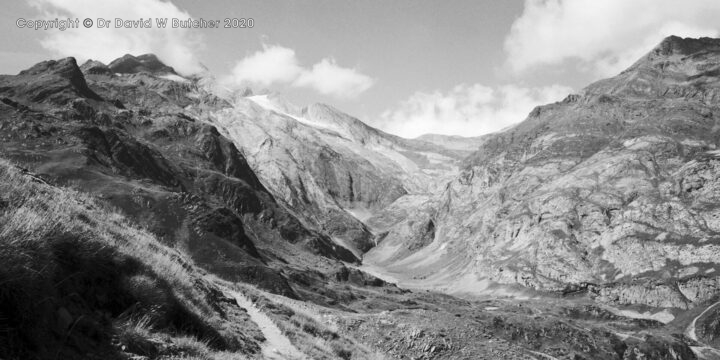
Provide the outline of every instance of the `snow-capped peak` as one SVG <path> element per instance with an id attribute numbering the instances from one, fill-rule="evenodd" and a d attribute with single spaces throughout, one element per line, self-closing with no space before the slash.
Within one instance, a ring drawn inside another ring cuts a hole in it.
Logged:
<path id="1" fill-rule="evenodd" d="M 266 94 L 264 95 L 255 95 L 246 97 L 246 99 L 250 100 L 261 107 L 265 109 L 293 119 L 303 124 L 322 129 L 339 130 L 334 127 L 315 121 L 310 120 L 304 117 L 292 114 L 292 109 L 293 105 L 288 103 L 282 104 L 276 99 L 270 97 L 270 96 Z"/>

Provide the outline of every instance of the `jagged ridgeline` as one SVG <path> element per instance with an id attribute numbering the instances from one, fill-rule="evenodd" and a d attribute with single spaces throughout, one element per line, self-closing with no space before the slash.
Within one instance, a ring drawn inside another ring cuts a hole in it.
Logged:
<path id="1" fill-rule="evenodd" d="M 692 359 L 717 355 L 718 252 L 720 228 L 717 191 L 720 40 L 668 38 L 619 76 L 599 81 L 557 103 L 538 107 L 520 124 L 501 132 L 471 139 L 436 135 L 405 139 L 382 132 L 324 103 L 298 107 L 273 94 L 255 94 L 249 89 L 229 91 L 218 86 L 209 74 L 183 76 L 153 55 L 127 55 L 107 64 L 90 60 L 79 66 L 73 58 L 41 62 L 17 74 L 0 77 L 0 359 L 231 359 L 242 358 L 375 359 L 385 358 L 464 359 L 568 358 L 583 359 Z"/>

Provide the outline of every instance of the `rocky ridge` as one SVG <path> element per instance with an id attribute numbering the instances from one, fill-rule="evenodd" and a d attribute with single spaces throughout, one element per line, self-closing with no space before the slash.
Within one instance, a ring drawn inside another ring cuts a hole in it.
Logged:
<path id="1" fill-rule="evenodd" d="M 565 291 L 585 290 L 598 301 L 616 304 L 633 304 L 684 309 L 701 304 L 715 295 L 718 248 L 716 181 L 718 109 L 720 40 L 668 38 L 627 70 L 613 78 L 599 81 L 560 102 L 535 108 L 525 121 L 507 130 L 485 137 L 479 150 L 466 159 L 461 174 L 433 199 L 435 207 L 415 212 L 389 229 L 384 241 L 365 256 L 365 260 L 396 274 L 408 274 L 469 292 L 483 291 L 490 283 L 516 284 L 540 290 Z M 419 246 L 407 239 L 432 238 Z"/>
<path id="2" fill-rule="evenodd" d="M 296 253 L 299 249 L 333 260 L 325 264 L 330 268 L 343 266 L 331 262 L 338 260 L 353 262 L 359 261 L 351 252 L 337 245 L 327 236 L 307 228 L 283 206 L 278 203 L 257 177 L 240 151 L 206 121 L 209 109 L 216 110 L 228 105 L 222 100 L 202 91 L 191 81 L 164 78 L 171 69 L 152 56 L 125 56 L 108 66 L 90 61 L 79 68 L 72 58 L 41 63 L 17 75 L 0 77 L 2 152 L 3 158 L 19 162 L 53 184 L 77 186 L 115 206 L 166 241 L 189 251 L 196 262 L 232 278 L 240 276 L 243 280 L 289 296 L 298 296 L 274 264 L 283 252 Z M 116 75 L 126 61 L 143 65 L 128 68 L 129 73 Z"/>
<path id="3" fill-rule="evenodd" d="M 309 226 L 330 235 L 359 256 L 375 245 L 375 235 L 362 221 L 407 194 L 427 194 L 435 192 L 441 184 L 459 169 L 462 152 L 419 140 L 407 140 L 379 131 L 327 105 L 315 104 L 301 109 L 272 95 L 254 95 L 247 97 L 239 96 L 228 98 L 233 107 L 215 113 L 212 120 L 244 153 L 265 185 L 300 218 Z"/>

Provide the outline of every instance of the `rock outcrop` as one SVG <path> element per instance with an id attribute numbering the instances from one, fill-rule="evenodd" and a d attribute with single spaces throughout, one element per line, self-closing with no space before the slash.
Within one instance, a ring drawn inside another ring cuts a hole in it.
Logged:
<path id="1" fill-rule="evenodd" d="M 227 100 L 234 106 L 215 114 L 213 121 L 244 153 L 262 181 L 279 200 L 293 210 L 296 215 L 313 228 L 326 233 L 359 256 L 376 245 L 376 235 L 362 221 L 407 194 L 428 194 L 436 191 L 444 179 L 448 179 L 457 171 L 463 152 L 419 140 L 407 140 L 377 130 L 327 105 L 314 104 L 304 108 L 299 108 L 273 95 L 255 95 L 247 97 L 238 96 Z"/>
<path id="2" fill-rule="evenodd" d="M 720 253 L 717 203 L 720 108 L 720 40 L 668 38 L 620 75 L 590 85 L 579 94 L 568 96 L 564 101 L 535 108 L 523 122 L 507 130 L 484 137 L 478 150 L 465 160 L 464 169 L 439 196 L 434 197 L 435 207 L 417 210 L 391 228 L 381 244 L 367 255 L 365 260 L 396 273 L 426 278 L 429 283 L 453 284 L 470 292 L 484 288 L 487 281 L 558 291 L 586 283 L 610 288 L 600 291 L 600 298 L 618 303 L 685 308 L 706 300 L 716 289 L 714 277 Z M 428 236 L 421 225 L 433 219 L 433 242 L 418 242 L 419 236 Z M 689 275 L 708 280 L 684 281 Z M 668 285 L 656 285 L 657 279 Z"/>
<path id="3" fill-rule="evenodd" d="M 47 103 L 63 105 L 72 99 L 78 97 L 94 100 L 103 100 L 94 91 L 89 88 L 81 71 L 74 58 L 66 58 L 59 60 L 50 60 L 39 63 L 15 76 L 0 75 L 0 91 L 7 97 L 15 97 L 37 103 Z"/>

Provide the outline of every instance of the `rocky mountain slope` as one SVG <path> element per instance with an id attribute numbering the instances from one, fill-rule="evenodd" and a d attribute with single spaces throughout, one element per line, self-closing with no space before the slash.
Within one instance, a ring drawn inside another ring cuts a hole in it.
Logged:
<path id="1" fill-rule="evenodd" d="M 106 65 L 91 61 L 79 67 L 73 58 L 42 62 L 14 76 L 0 76 L 0 155 L 8 168 L 19 166 L 24 174 L 46 186 L 25 188 L 10 184 L 0 197 L 1 211 L 7 219 L 0 226 L 4 244 L 13 245 L 3 253 L 22 268 L 24 260 L 43 277 L 73 276 L 72 261 L 82 265 L 81 271 L 99 271 L 96 277 L 78 278 L 80 282 L 115 282 L 144 272 L 130 269 L 128 274 L 105 273 L 92 267 L 105 261 L 114 265 L 113 252 L 120 251 L 139 263 L 130 267 L 152 268 L 154 252 L 182 253 L 182 260 L 170 260 L 169 267 L 186 268 L 192 275 L 181 280 L 201 287 L 207 273 L 219 280 L 207 280 L 209 289 L 182 295 L 172 276 L 151 271 L 150 281 L 164 281 L 174 295 L 203 298 L 220 292 L 214 284 L 220 280 L 252 284 L 265 291 L 299 299 L 311 299 L 319 304 L 336 303 L 344 291 L 333 292 L 334 283 L 341 288 L 349 278 L 335 275 L 352 273 L 355 282 L 378 280 L 357 270 L 349 271 L 341 261 L 352 263 L 359 260 L 324 234 L 307 228 L 266 190 L 237 148 L 207 121 L 208 113 L 228 106 L 223 100 L 200 90 L 196 82 L 181 77 L 153 56 L 126 56 Z M 0 357 L 47 358 L 42 346 L 34 349 L 27 342 L 72 335 L 75 343 L 62 358 L 77 358 L 92 349 L 95 357 L 120 356 L 129 344 L 110 345 L 111 335 L 101 339 L 105 347 L 91 346 L 82 333 L 73 334 L 62 328 L 51 334 L 31 333 L 44 325 L 27 320 L 16 320 L 14 313 L 24 300 L 10 286 L 23 279 L 12 267 L 3 270 L 1 296 L 3 303 L 0 321 L 3 329 L 20 330 L 20 338 L 6 339 Z M 132 297 L 121 303 L 100 300 L 73 308 L 63 299 L 49 303 L 48 316 L 32 321 L 50 321 L 58 315 L 66 322 L 84 317 L 115 324 L 92 328 L 97 334 L 119 330 L 135 321 L 179 337 L 184 327 L 210 326 L 217 332 L 228 319 L 214 301 L 194 306 L 216 307 L 224 321 L 184 325 L 180 317 L 209 317 L 207 308 L 171 311 L 181 322 L 167 324 L 145 319 L 151 309 L 134 309 Z M 44 251 L 60 256 L 53 247 L 57 237 L 68 252 L 93 238 L 88 246 L 109 247 L 108 253 L 80 252 L 67 260 L 59 259 L 58 267 L 42 268 Z M 63 297 L 73 293 L 112 299 L 120 287 L 96 294 L 90 285 L 71 283 L 67 289 L 56 289 Z M 48 194 L 47 186 L 75 189 L 91 197 L 68 200 L 67 210 Z M 118 216 L 79 212 L 79 219 L 66 224 L 64 218 L 74 216 L 72 209 L 87 202 L 88 212 L 95 208 L 89 202 L 99 202 Z M 149 244 L 145 248 L 115 249 L 140 240 L 134 228 L 146 230 Z M 252 356 L 258 340 L 250 340 L 250 349 L 226 344 L 213 349 L 243 350 Z M 214 342 L 216 336 L 203 329 L 192 332 L 201 341 Z M 36 243 L 47 243 L 48 250 L 32 250 Z M 157 298 L 147 306 L 163 306 L 163 299 Z M 23 252 L 38 253 L 23 260 Z M 105 318 L 89 314 L 110 312 Z M 53 341 L 47 346 L 60 352 Z M 121 223 L 104 224 L 115 218 Z M 24 296 L 38 292 L 34 289 Z"/>
<path id="2" fill-rule="evenodd" d="M 225 300 L 223 295 L 183 253 L 164 244 L 153 234 L 135 225 L 122 214 L 86 194 L 49 185 L 42 179 L 0 160 L 0 259 L 3 265 L 0 274 L 0 356 L 5 359 L 127 359 L 132 353 L 168 357 L 190 354 L 198 355 L 224 352 L 259 353 L 260 331 L 240 308 Z"/>
<path id="3" fill-rule="evenodd" d="M 720 40 L 670 38 L 621 75 L 592 85 L 565 101 L 536 108 L 525 121 L 503 132 L 472 139 L 437 136 L 408 140 L 384 133 L 322 103 L 299 108 L 273 95 L 221 91 L 207 76 L 183 77 L 153 55 L 125 56 L 106 65 L 93 60 L 79 66 L 72 58 L 42 62 L 16 75 L 0 75 L 0 264 L 0 359 L 384 359 L 718 359 L 717 232 L 715 181 Z"/>
<path id="4" fill-rule="evenodd" d="M 212 121 L 245 155 L 263 183 L 308 226 L 328 234 L 359 256 L 374 246 L 374 234 L 362 223 L 365 219 L 406 194 L 434 194 L 443 183 L 459 171 L 459 164 L 465 154 L 461 151 L 423 141 L 403 139 L 370 127 L 358 120 L 325 104 L 314 104 L 304 108 L 299 108 L 273 95 L 233 96 L 227 99 L 233 106 L 214 114 Z"/>
<path id="5" fill-rule="evenodd" d="M 428 142 L 454 150 L 462 152 L 466 156 L 472 154 L 479 148 L 483 141 L 488 136 L 465 137 L 454 135 L 426 134 L 418 137 L 415 139 Z"/>
<path id="6" fill-rule="evenodd" d="M 335 245 L 327 236 L 307 229 L 283 207 L 279 205 L 260 182 L 240 152 L 212 126 L 202 121 L 207 110 L 224 106 L 223 101 L 208 94 L 200 94 L 192 83 L 168 78 L 180 77 L 165 65 L 138 72 L 135 58 L 127 56 L 112 62 L 113 69 L 99 73 L 97 63 L 84 64 L 89 73 L 84 75 L 72 59 L 44 62 L 14 76 L 0 79 L 4 85 L 0 90 L 3 101 L 3 157 L 19 162 L 53 183 L 76 187 L 104 199 L 171 243 L 189 249 L 196 261 L 222 267 L 251 266 L 259 282 L 276 277 L 266 264 L 279 256 L 284 248 L 293 253 L 298 246 L 316 254 L 352 262 L 357 260 L 351 253 Z M 262 252 L 262 243 L 268 239 L 284 239 L 281 243 L 268 245 L 274 255 Z M 217 252 L 223 253 L 224 262 L 217 263 L 212 259 Z M 129 73 L 116 73 L 130 68 Z"/>
<path id="7" fill-rule="evenodd" d="M 564 101 L 535 108 L 525 121 L 508 130 L 485 137 L 479 149 L 465 160 L 463 172 L 432 200 L 433 205 L 416 211 L 390 227 L 384 241 L 365 256 L 366 262 L 383 268 L 402 278 L 415 278 L 459 291 L 478 292 L 494 283 L 517 284 L 538 290 L 567 291 L 585 290 L 598 301 L 616 304 L 633 304 L 682 309 L 690 308 L 716 297 L 720 242 L 718 220 L 717 178 L 720 113 L 720 40 L 668 38 L 623 73 L 590 85 L 579 94 L 569 95 Z"/>

